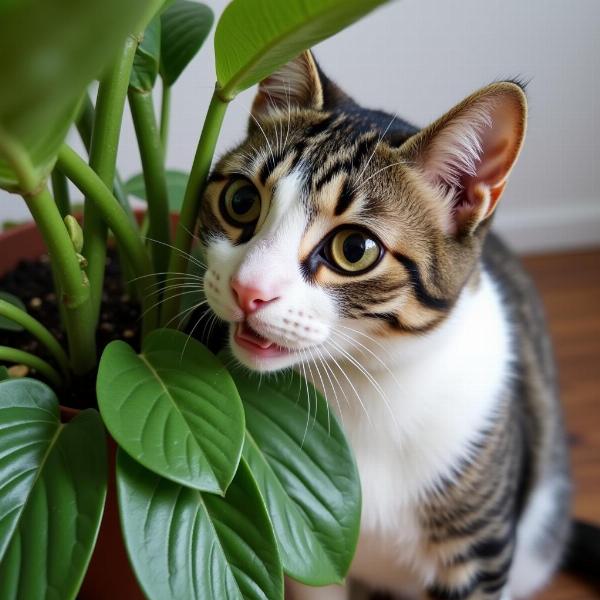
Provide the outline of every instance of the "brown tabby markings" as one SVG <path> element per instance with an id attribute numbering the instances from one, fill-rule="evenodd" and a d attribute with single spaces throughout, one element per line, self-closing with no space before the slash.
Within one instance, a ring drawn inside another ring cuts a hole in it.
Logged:
<path id="1" fill-rule="evenodd" d="M 481 258 L 505 297 L 513 332 L 514 378 L 501 394 L 499 407 L 467 458 L 423 500 L 417 515 L 425 542 L 419 550 L 436 567 L 436 581 L 426 591 L 432 600 L 498 598 L 505 587 L 515 547 L 516 525 L 540 468 L 550 465 L 564 480 L 564 496 L 556 504 L 556 522 L 548 525 L 549 562 L 555 561 L 568 533 L 569 479 L 551 352 L 543 318 L 533 287 L 510 252 L 489 232 L 490 215 L 505 183 L 494 186 L 486 215 L 461 214 L 461 205 L 454 207 L 458 229 L 449 235 L 443 228 L 448 218 L 445 191 L 432 186 L 417 167 L 417 158 L 447 123 L 484 95 L 511 94 L 523 117 L 526 113 L 522 92 L 512 83 L 496 83 L 466 100 L 421 133 L 402 121 L 385 131 L 390 115 L 360 109 L 337 87 L 319 74 L 309 54 L 299 57 L 314 81 L 303 88 L 302 108 L 291 106 L 261 118 L 260 127 L 251 124 L 247 140 L 221 159 L 211 177 L 201 215 L 203 240 L 226 236 L 234 243 L 241 243 L 240 234 L 219 217 L 218 196 L 231 176 L 247 176 L 261 193 L 263 202 L 270 202 L 279 180 L 295 171 L 302 179 L 302 198 L 307 220 L 298 258 L 306 280 L 335 295 L 341 316 L 371 323 L 376 336 L 419 335 L 434 329 L 447 318 L 465 286 L 478 287 L 481 274 Z M 363 226 L 375 234 L 387 251 L 375 270 L 350 278 L 322 265 L 311 269 L 311 254 L 327 234 L 342 224 Z M 520 142 L 511 155 L 506 137 L 490 148 L 487 155 L 499 173 L 514 161 Z M 523 139 L 523 121 L 516 123 L 515 139 Z M 264 106 L 266 99 L 259 94 L 254 107 Z"/>

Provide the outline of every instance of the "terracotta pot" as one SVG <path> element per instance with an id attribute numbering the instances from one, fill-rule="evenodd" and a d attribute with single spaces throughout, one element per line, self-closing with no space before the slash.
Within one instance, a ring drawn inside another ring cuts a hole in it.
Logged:
<path id="1" fill-rule="evenodd" d="M 78 600 L 141 600 L 145 598 L 130 567 L 123 540 L 119 520 L 115 479 L 115 463 L 116 445 L 113 439 L 107 434 L 109 469 L 107 497 L 98 539 L 84 582 L 78 596 Z M 14 268 L 20 260 L 37 258 L 46 250 L 35 224 L 30 223 L 18 226 L 0 234 L 0 277 Z M 61 406 L 61 420 L 66 423 L 77 414 L 77 410 Z"/>

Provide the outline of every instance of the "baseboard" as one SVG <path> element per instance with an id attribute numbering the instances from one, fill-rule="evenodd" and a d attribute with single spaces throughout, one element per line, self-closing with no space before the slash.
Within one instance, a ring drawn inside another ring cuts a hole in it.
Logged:
<path id="1" fill-rule="evenodd" d="M 556 250 L 574 249 L 587 247 L 600 246 L 600 198 L 588 202 L 571 205 L 548 207 L 536 210 L 520 210 L 516 209 L 502 210 L 502 205 L 495 218 L 494 229 L 516 250 L 523 253 L 538 253 Z"/>

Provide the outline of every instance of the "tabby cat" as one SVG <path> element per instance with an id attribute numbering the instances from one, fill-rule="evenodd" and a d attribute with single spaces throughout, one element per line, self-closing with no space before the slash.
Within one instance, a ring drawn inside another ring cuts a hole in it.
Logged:
<path id="1" fill-rule="evenodd" d="M 313 380 L 338 414 L 356 456 L 363 492 L 361 534 L 349 578 L 365 589 L 439 600 L 526 598 L 542 587 L 559 566 L 570 530 L 570 483 L 566 446 L 550 345 L 537 293 L 516 259 L 489 229 L 492 216 L 523 143 L 527 113 L 526 97 L 518 82 L 496 82 L 470 96 L 422 131 L 384 112 L 363 109 L 323 74 L 310 53 L 304 53 L 261 83 L 253 105 L 247 138 L 218 162 L 210 178 L 201 214 L 200 233 L 206 252 L 205 294 L 213 313 L 229 324 L 229 341 L 234 357 L 251 369 L 265 373 L 295 366 Z M 288 594 L 297 600 L 349 598 L 351 586 L 314 589 L 290 582 Z"/>

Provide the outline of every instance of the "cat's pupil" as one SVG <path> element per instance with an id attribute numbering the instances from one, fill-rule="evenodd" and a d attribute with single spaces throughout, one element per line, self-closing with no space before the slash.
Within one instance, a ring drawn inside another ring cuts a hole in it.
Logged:
<path id="1" fill-rule="evenodd" d="M 242 188 L 236 191 L 231 201 L 231 209 L 238 215 L 244 215 L 250 211 L 256 200 L 256 193 L 253 188 L 249 187 Z"/>
<path id="2" fill-rule="evenodd" d="M 365 253 L 367 241 L 361 233 L 353 233 L 346 238 L 343 243 L 343 249 L 344 257 L 351 263 L 356 263 L 362 259 Z"/>

